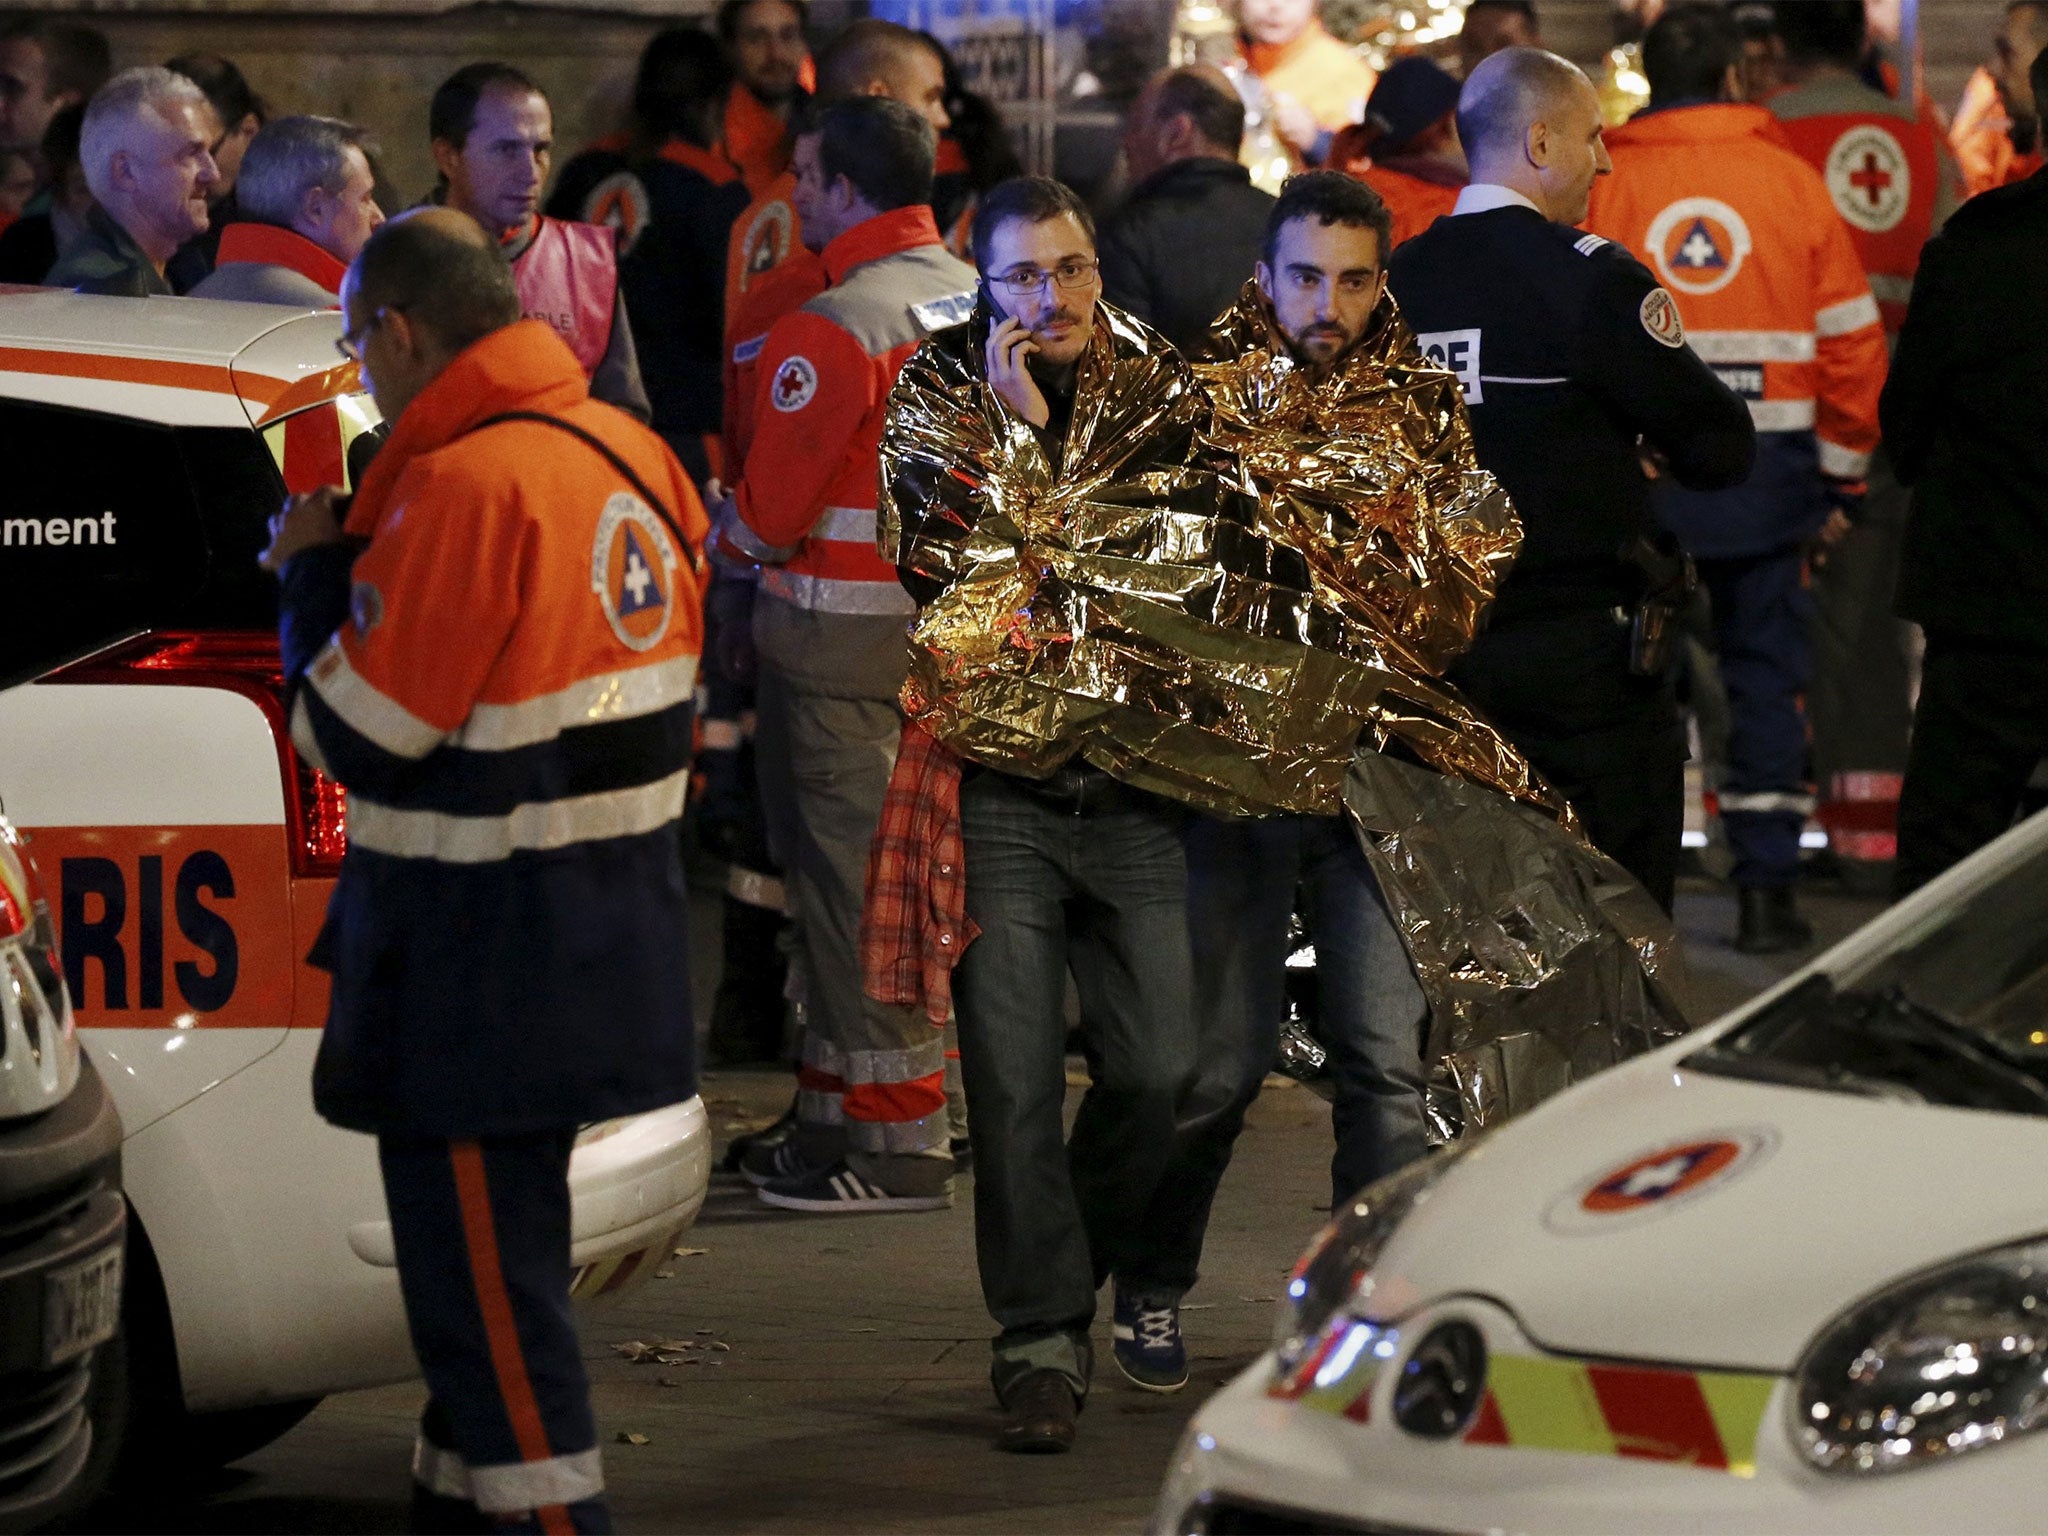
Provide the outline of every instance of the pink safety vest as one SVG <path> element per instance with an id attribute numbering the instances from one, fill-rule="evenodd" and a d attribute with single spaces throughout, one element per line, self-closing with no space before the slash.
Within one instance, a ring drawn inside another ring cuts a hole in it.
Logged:
<path id="1" fill-rule="evenodd" d="M 618 283 L 615 231 L 607 227 L 540 216 L 533 243 L 511 264 L 523 316 L 547 322 L 570 348 L 587 377 L 594 374 L 610 346 Z"/>

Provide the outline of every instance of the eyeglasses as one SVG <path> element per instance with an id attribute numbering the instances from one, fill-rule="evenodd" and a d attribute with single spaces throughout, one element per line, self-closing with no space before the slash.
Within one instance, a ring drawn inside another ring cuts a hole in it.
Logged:
<path id="1" fill-rule="evenodd" d="M 1039 292 L 1050 282 L 1065 290 L 1077 290 L 1087 287 L 1096 277 L 1100 263 L 1092 259 L 1076 259 L 1063 262 L 1049 271 L 1027 266 L 1021 266 L 999 275 L 993 281 L 1012 297 L 1025 298 Z"/>
<path id="2" fill-rule="evenodd" d="M 386 316 L 390 306 L 376 308 L 358 329 L 344 332 L 335 342 L 335 346 L 340 355 L 348 362 L 360 364 L 370 335 Z"/>

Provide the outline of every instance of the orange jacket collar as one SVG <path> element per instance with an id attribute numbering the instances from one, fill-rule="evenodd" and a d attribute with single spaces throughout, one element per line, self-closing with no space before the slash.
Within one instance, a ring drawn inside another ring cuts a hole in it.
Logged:
<path id="1" fill-rule="evenodd" d="M 1254 41 L 1248 37 L 1242 39 L 1243 52 L 1248 65 L 1256 75 L 1265 76 L 1275 69 L 1295 60 L 1316 46 L 1318 40 L 1330 36 L 1319 18 L 1311 17 L 1307 27 L 1291 41 L 1283 44 L 1268 44 Z"/>
<path id="2" fill-rule="evenodd" d="M 668 140 L 659 153 L 660 159 L 697 172 L 715 185 L 726 185 L 741 179 L 741 173 L 737 166 L 723 154 L 700 147 L 680 138 Z"/>
<path id="3" fill-rule="evenodd" d="M 222 234 L 216 264 L 243 263 L 282 266 L 314 282 L 337 297 L 347 269 L 333 254 L 292 230 L 261 222 L 239 222 L 228 225 Z"/>
<path id="4" fill-rule="evenodd" d="M 918 204 L 879 214 L 849 229 L 830 242 L 821 253 L 831 284 L 839 284 L 850 271 L 864 264 L 916 248 L 942 243 L 930 206 Z"/>
<path id="5" fill-rule="evenodd" d="M 464 350 L 405 408 L 364 476 L 348 518 L 348 532 L 367 537 L 375 530 L 396 481 L 412 459 L 445 446 L 491 416 L 510 411 L 560 413 L 588 399 L 588 386 L 580 364 L 552 328 L 543 321 L 523 320 L 488 335 Z"/>
<path id="6" fill-rule="evenodd" d="M 1704 143 L 1754 136 L 1782 142 L 1775 118 L 1767 108 L 1759 105 L 1710 103 L 1644 111 L 1606 134 L 1610 146 L 1644 144 Z"/>
<path id="7" fill-rule="evenodd" d="M 789 165 L 791 141 L 786 123 L 773 110 L 763 104 L 745 84 L 735 83 L 729 91 L 724 114 L 720 147 L 725 158 L 740 169 L 749 190 L 757 192 Z"/>

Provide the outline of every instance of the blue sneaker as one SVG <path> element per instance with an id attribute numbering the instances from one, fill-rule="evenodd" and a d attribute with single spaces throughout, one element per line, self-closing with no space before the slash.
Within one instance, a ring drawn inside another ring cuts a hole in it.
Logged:
<path id="1" fill-rule="evenodd" d="M 1186 1352 L 1180 1331 L 1178 1305 L 1148 1306 L 1118 1286 L 1115 1291 L 1112 1334 L 1114 1360 L 1125 1378 L 1140 1389 L 1161 1393 L 1175 1393 L 1187 1385 L 1189 1375 Z"/>

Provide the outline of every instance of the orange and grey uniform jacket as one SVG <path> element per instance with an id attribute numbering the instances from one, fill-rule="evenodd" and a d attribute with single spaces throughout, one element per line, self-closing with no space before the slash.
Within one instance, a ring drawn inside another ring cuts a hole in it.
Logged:
<path id="1" fill-rule="evenodd" d="M 754 429 L 754 411 L 759 401 L 758 368 L 767 336 L 777 322 L 824 292 L 829 285 L 824 264 L 817 254 L 801 249 L 799 255 L 755 276 L 727 316 L 723 365 L 723 419 L 721 443 L 723 461 L 736 475 L 744 468 Z"/>
<path id="2" fill-rule="evenodd" d="M 740 171 L 747 190 L 757 196 L 788 170 L 794 141 L 784 118 L 759 100 L 747 86 L 736 83 L 728 92 L 716 149 Z M 803 89 L 810 90 L 814 75 L 810 62 L 806 59 L 802 73 Z"/>
<path id="3" fill-rule="evenodd" d="M 1943 141 L 1914 111 L 1850 75 L 1820 77 L 1772 96 L 1768 104 L 1790 145 L 1820 174 L 1855 246 L 1881 313 L 1887 335 L 1894 338 L 1902 326 L 1922 248 L 1960 202 L 1959 175 Z"/>
<path id="4" fill-rule="evenodd" d="M 1824 480 L 1861 481 L 1878 440 L 1877 403 L 1888 363 L 1883 327 L 1857 252 L 1819 174 L 1789 147 L 1768 110 L 1750 105 L 1703 104 L 1648 111 L 1607 135 L 1614 171 L 1595 184 L 1587 228 L 1630 249 L 1653 270 L 1677 303 L 1687 342 L 1748 405 L 1758 435 L 1755 466 L 1745 483 L 1723 492 L 1692 492 L 1673 487 L 1660 494 L 1659 515 L 1696 556 L 1756 556 L 1800 544 L 1824 523 L 1829 508 Z"/>
<path id="5" fill-rule="evenodd" d="M 808 688 L 847 697 L 894 699 L 908 663 L 903 631 L 915 610 L 892 565 L 877 553 L 878 448 L 890 391 L 905 361 L 931 332 L 957 322 L 971 310 L 974 270 L 945 251 L 929 207 L 917 205 L 879 214 L 835 238 L 821 254 L 831 287 L 781 319 L 770 330 L 759 358 L 751 444 L 734 494 L 739 520 L 725 534 L 740 554 L 763 564 L 755 631 L 763 658 Z"/>
<path id="6" fill-rule="evenodd" d="M 347 789 L 349 845 L 313 958 L 334 975 L 329 1018 L 314 1071 L 315 1106 L 331 1122 L 362 1131 L 457 1138 L 524 1133 L 637 1113 L 688 1097 L 694 1086 L 688 903 L 677 838 L 690 766 L 692 702 L 701 647 L 701 504 L 672 452 L 651 432 L 591 398 L 576 359 L 544 323 L 522 321 L 468 347 L 405 409 L 355 495 L 346 530 L 366 542 L 342 575 L 346 620 L 307 665 L 305 615 L 333 597 L 299 575 L 341 545 L 306 551 L 287 567 L 282 609 L 296 746 Z M 555 424 L 490 420 L 509 412 L 537 413 L 582 429 L 633 472 Z"/>
<path id="7" fill-rule="evenodd" d="M 1387 164 L 1370 164 L 1349 172 L 1377 192 L 1393 216 L 1390 250 L 1428 229 L 1439 218 L 1451 215 L 1465 180 L 1447 172 L 1441 175 L 1422 175 Z"/>
<path id="8" fill-rule="evenodd" d="M 615 405 L 645 423 L 653 415 L 642 377 L 619 278 L 616 231 L 608 227 L 537 215 L 528 228 L 504 242 L 524 316 L 549 323 L 574 354 L 596 399 Z"/>
<path id="9" fill-rule="evenodd" d="M 829 285 L 822 259 L 802 244 L 800 220 L 794 207 L 795 176 L 785 170 L 756 197 L 730 227 L 725 266 L 722 455 L 728 481 L 741 473 L 751 441 L 759 359 L 767 334 L 777 321 L 823 291 Z"/>

